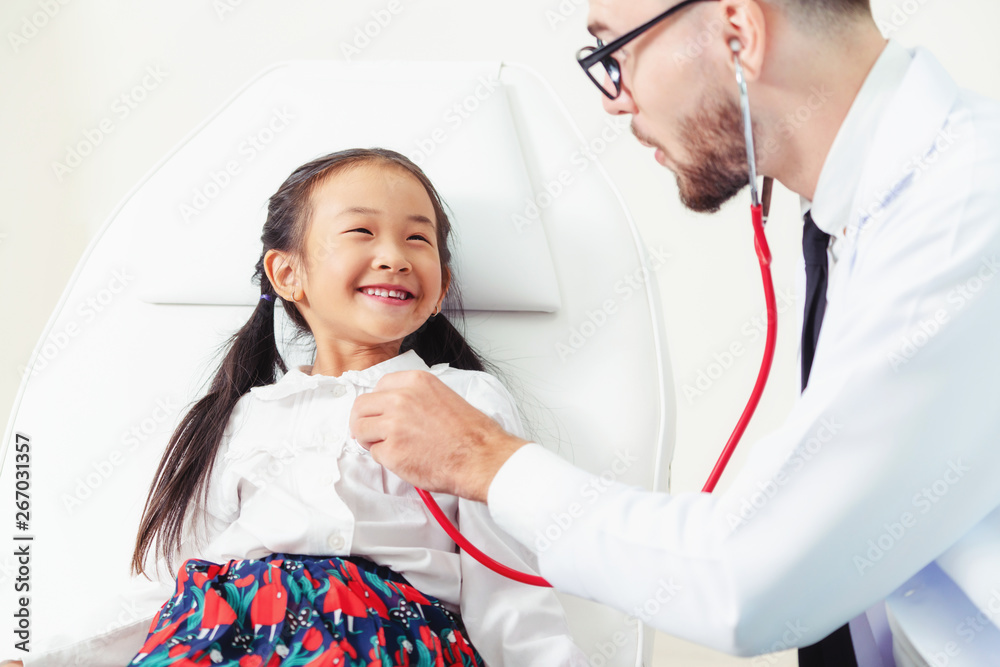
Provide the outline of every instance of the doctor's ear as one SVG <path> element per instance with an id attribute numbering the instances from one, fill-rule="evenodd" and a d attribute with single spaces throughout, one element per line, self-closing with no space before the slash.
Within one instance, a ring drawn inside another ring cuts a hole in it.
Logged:
<path id="1" fill-rule="evenodd" d="M 764 57 L 764 46 L 766 42 L 766 18 L 760 2 L 756 0 L 721 0 L 719 9 L 722 13 L 723 27 L 720 36 L 725 42 L 727 52 L 731 54 L 737 52 L 747 81 L 754 81 L 759 77 Z M 734 69 L 731 55 L 730 57 L 730 69 Z"/>

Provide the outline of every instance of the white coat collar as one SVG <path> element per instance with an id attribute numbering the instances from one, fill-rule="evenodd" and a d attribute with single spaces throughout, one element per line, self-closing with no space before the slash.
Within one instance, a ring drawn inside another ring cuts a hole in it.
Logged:
<path id="1" fill-rule="evenodd" d="M 913 61 L 899 88 L 882 117 L 872 139 L 868 158 L 861 169 L 860 186 L 854 196 L 848 231 L 848 239 L 856 245 L 856 239 L 869 226 L 880 219 L 892 202 L 918 178 L 921 167 L 938 148 L 941 136 L 947 131 L 948 118 L 958 98 L 960 88 L 929 50 L 917 47 L 914 51 Z"/>
<path id="2" fill-rule="evenodd" d="M 801 198 L 802 214 L 810 210 L 816 226 L 839 241 L 846 236 L 853 200 L 862 178 L 862 167 L 872 153 L 874 137 L 881 121 L 903 81 L 912 62 L 913 54 L 894 41 L 890 40 L 868 74 L 837 134 L 823 165 L 812 201 Z"/>
<path id="3" fill-rule="evenodd" d="M 312 365 L 306 365 L 290 368 L 275 384 L 253 387 L 250 391 L 257 397 L 263 400 L 276 400 L 300 392 L 331 384 L 351 384 L 357 387 L 373 389 L 381 377 L 389 373 L 407 370 L 439 371 L 449 366 L 445 364 L 437 364 L 431 370 L 415 351 L 410 350 L 366 369 L 345 371 L 341 376 L 311 375 Z"/>

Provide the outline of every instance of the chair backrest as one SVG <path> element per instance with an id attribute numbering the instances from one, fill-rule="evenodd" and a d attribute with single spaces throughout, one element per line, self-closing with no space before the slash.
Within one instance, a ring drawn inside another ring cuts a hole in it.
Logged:
<path id="1" fill-rule="evenodd" d="M 251 282 L 268 197 L 294 168 L 313 158 L 342 148 L 381 146 L 407 154 L 423 167 L 453 212 L 457 277 L 465 302 L 467 339 L 504 371 L 534 437 L 583 468 L 631 484 L 665 491 L 673 443 L 673 388 L 654 273 L 661 259 L 650 259 L 625 207 L 597 160 L 605 142 L 629 130 L 626 123 L 609 120 L 601 135 L 585 140 L 544 81 L 525 67 L 507 64 L 289 62 L 262 72 L 152 170 L 118 208 L 84 255 L 36 347 L 5 434 L 0 487 L 3 497 L 14 497 L 16 434 L 30 439 L 31 466 L 32 604 L 33 648 L 40 650 L 132 620 L 121 593 L 131 586 L 128 566 L 140 513 L 153 471 L 180 416 L 204 391 L 218 360 L 214 353 L 222 341 L 246 321 L 259 293 Z M 595 665 L 648 665 L 653 635 L 626 614 L 569 595 L 562 597 L 576 639 Z M 285 342 L 287 363 L 310 363 L 309 348 Z M 12 556 L 0 557 L 0 586 L 9 587 L 16 573 Z M 638 462 L 623 470 L 615 460 L 625 451 Z M 15 601 L 4 595 L 0 614 L 10 619 Z M 87 610 L 68 627 L 65 610 Z"/>

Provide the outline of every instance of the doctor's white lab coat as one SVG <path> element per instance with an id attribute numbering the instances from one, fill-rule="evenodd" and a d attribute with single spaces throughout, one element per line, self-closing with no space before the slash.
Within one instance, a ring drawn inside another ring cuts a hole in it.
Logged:
<path id="1" fill-rule="evenodd" d="M 504 465 L 489 489 L 489 507 L 497 523 L 539 553 L 540 573 L 561 590 L 599 601 L 633 614 L 660 630 L 731 654 L 750 655 L 813 644 L 849 620 L 887 598 L 897 652 L 938 664 L 1000 664 L 1000 631 L 1000 268 L 1000 104 L 961 89 L 926 50 L 906 51 L 891 41 L 888 48 L 907 56 L 889 93 L 878 88 L 858 97 L 847 118 L 855 130 L 866 123 L 873 131 L 860 139 L 837 139 L 828 159 L 841 161 L 830 173 L 852 172 L 836 198 L 845 217 L 816 221 L 836 238 L 836 262 L 829 278 L 828 305 L 808 386 L 779 430 L 753 444 L 746 463 L 728 488 L 715 494 L 659 494 L 604 481 L 574 467 L 535 443 L 522 448 Z"/>

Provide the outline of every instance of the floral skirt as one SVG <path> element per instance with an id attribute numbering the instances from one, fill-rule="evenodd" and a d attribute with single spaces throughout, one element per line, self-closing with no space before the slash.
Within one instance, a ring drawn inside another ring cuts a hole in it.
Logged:
<path id="1" fill-rule="evenodd" d="M 155 617 L 143 648 L 129 664 L 143 667 L 213 665 L 248 667 L 299 666 L 324 667 L 482 667 L 484 662 L 467 639 L 461 617 L 447 610 L 438 599 L 421 594 L 398 573 L 356 556 L 323 558 L 273 553 L 262 560 L 230 560 L 222 565 L 198 559 L 187 559 L 178 573 L 176 592 Z"/>

